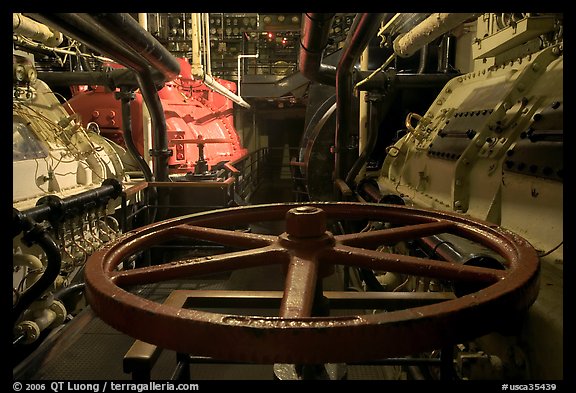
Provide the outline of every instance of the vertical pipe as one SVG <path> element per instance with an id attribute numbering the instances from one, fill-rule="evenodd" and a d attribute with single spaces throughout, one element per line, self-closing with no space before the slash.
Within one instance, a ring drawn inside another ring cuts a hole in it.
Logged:
<path id="1" fill-rule="evenodd" d="M 301 74 L 312 81 L 333 86 L 335 83 L 336 67 L 329 65 L 322 64 L 322 59 L 323 53 L 328 43 L 329 34 L 335 14 L 333 13 L 304 13 L 302 17 L 303 21 L 302 26 L 300 42 L 299 67 Z"/>
<path id="2" fill-rule="evenodd" d="M 202 16 L 203 16 L 204 24 L 204 38 L 206 58 L 205 63 L 204 65 L 207 73 L 211 75 L 211 56 L 210 37 L 209 14 L 207 13 L 203 13 Z"/>
<path id="3" fill-rule="evenodd" d="M 191 37 L 192 51 L 192 64 L 191 62 L 192 73 L 195 75 L 200 75 L 204 73 L 204 70 L 202 65 L 202 61 L 200 45 L 200 33 L 199 35 L 200 27 L 199 20 L 200 18 L 198 13 L 191 13 L 191 25 L 192 33 Z"/>
<path id="4" fill-rule="evenodd" d="M 168 172 L 168 158 L 171 154 L 171 150 L 168 149 L 166 120 L 162 104 L 158 95 L 151 72 L 148 70 L 137 74 L 137 78 L 142 95 L 151 114 L 154 148 L 151 154 L 154 161 L 154 171 L 157 181 L 169 181 Z"/>
<path id="5" fill-rule="evenodd" d="M 345 43 L 345 48 L 337 67 L 336 80 L 337 114 L 334 149 L 334 181 L 341 179 L 341 172 L 350 168 L 352 164 L 352 153 L 349 151 L 352 144 L 352 130 L 356 128 L 353 124 L 352 112 L 353 84 L 352 72 L 355 64 L 358 58 L 371 39 L 374 37 L 379 27 L 384 15 L 379 13 L 364 13 L 357 15 L 351 27 Z"/>
<path id="6" fill-rule="evenodd" d="M 140 25 L 144 30 L 148 31 L 148 24 L 147 17 L 147 13 L 138 13 L 138 20 Z"/>
<path id="7" fill-rule="evenodd" d="M 360 98 L 359 103 L 359 154 L 361 154 L 366 144 L 367 133 L 368 115 L 367 117 L 368 109 L 368 104 L 366 100 L 367 95 L 367 91 L 360 91 L 359 98 Z M 367 46 L 363 52 L 360 58 L 360 71 L 367 71 L 369 63 L 369 47 Z"/>

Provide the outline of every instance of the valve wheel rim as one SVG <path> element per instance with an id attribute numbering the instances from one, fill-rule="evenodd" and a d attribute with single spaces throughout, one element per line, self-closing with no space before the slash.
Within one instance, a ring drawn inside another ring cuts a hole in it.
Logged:
<path id="1" fill-rule="evenodd" d="M 514 314 L 528 309 L 538 296 L 540 264 L 536 251 L 525 239 L 496 225 L 472 219 L 459 214 L 391 205 L 338 202 L 334 203 L 298 203 L 245 206 L 194 214 L 163 221 L 126 233 L 93 254 L 85 267 L 86 295 L 90 306 L 102 320 L 118 330 L 133 337 L 174 351 L 224 360 L 261 363 L 287 363 L 310 364 L 365 361 L 426 351 L 486 334 L 501 326 Z M 310 312 L 314 284 L 321 276 L 320 266 L 340 264 L 458 281 L 481 282 L 486 286 L 479 291 L 440 303 L 389 312 L 364 315 L 313 317 Z M 279 317 L 243 316 L 172 307 L 140 297 L 121 288 L 128 285 L 162 281 L 180 276 L 222 272 L 249 267 L 285 263 L 288 267 L 287 280 Z M 385 241 L 392 242 L 439 233 L 452 233 L 477 242 L 495 251 L 505 259 L 506 270 L 482 268 L 396 254 L 389 254 L 364 248 Z M 321 209 L 329 219 L 365 219 L 391 222 L 402 226 L 378 231 L 334 236 L 330 234 L 304 239 L 284 234 L 277 236 L 237 232 L 216 227 L 282 220 L 290 210 L 303 206 Z M 225 245 L 247 247 L 246 251 L 228 253 L 125 271 L 116 271 L 116 266 L 136 251 L 169 239 L 176 235 L 217 242 Z"/>

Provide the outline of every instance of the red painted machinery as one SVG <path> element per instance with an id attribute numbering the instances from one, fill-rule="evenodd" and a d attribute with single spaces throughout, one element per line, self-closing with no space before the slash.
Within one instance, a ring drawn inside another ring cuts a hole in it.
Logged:
<path id="1" fill-rule="evenodd" d="M 170 174 L 183 174 L 188 173 L 201 174 L 220 163 L 237 161 L 247 155 L 247 150 L 243 148 L 233 122 L 233 102 L 228 98 L 212 90 L 199 80 L 193 78 L 190 65 L 186 59 L 180 59 L 181 73 L 177 79 L 166 83 L 159 93 L 166 119 L 168 146 L 173 152 L 168 161 Z M 121 146 L 125 146 L 122 121 L 121 102 L 115 98 L 114 92 L 101 86 L 97 86 L 90 90 L 77 92 L 69 101 L 71 108 L 80 115 L 85 126 L 92 122 L 97 124 L 102 135 L 112 140 Z M 142 95 L 137 91 L 134 99 L 131 104 L 132 130 L 133 141 L 140 155 L 144 156 L 144 133 L 143 102 Z M 214 78 L 223 86 L 232 92 L 236 92 L 236 83 Z"/>

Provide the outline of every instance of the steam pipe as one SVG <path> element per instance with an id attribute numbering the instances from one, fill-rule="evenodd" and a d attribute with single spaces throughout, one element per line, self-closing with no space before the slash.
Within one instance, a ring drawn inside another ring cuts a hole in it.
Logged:
<path id="1" fill-rule="evenodd" d="M 12 323 L 15 326 L 21 316 L 30 306 L 37 299 L 54 283 L 60 273 L 62 261 L 59 248 L 55 241 L 50 235 L 48 231 L 48 225 L 35 222 L 26 216 L 21 224 L 24 231 L 23 241 L 30 246 L 37 244 L 41 247 L 47 257 L 47 262 L 45 271 L 37 281 L 21 295 L 17 303 L 12 309 Z"/>
<path id="2" fill-rule="evenodd" d="M 134 52 L 139 54 L 155 69 L 159 70 L 166 78 L 166 80 L 171 80 L 179 76 L 180 72 L 180 66 L 176 58 L 157 40 L 148 32 L 142 28 L 138 22 L 129 13 L 95 13 L 88 16 L 95 21 L 97 26 L 102 26 L 110 32 L 117 35 L 122 41 L 124 45 L 132 48 Z"/>
<path id="3" fill-rule="evenodd" d="M 456 37 L 452 35 L 447 35 L 443 37 L 439 50 L 438 64 L 437 72 L 448 73 L 452 67 L 453 70 L 454 61 L 455 45 Z"/>
<path id="4" fill-rule="evenodd" d="M 153 148 L 149 154 L 154 157 L 154 169 L 157 181 L 169 181 L 168 166 L 168 158 L 172 155 L 172 150 L 168 149 L 166 120 L 164 110 L 157 91 L 152 74 L 150 69 L 136 75 L 139 83 L 142 96 L 150 112 L 153 132 Z"/>
<path id="5" fill-rule="evenodd" d="M 368 136 L 367 141 L 362 152 L 346 176 L 345 182 L 350 185 L 354 182 L 360 171 L 367 161 L 374 149 L 376 145 L 378 137 L 378 133 L 380 122 L 380 112 L 376 105 L 375 99 L 371 97 L 367 97 L 369 101 L 368 112 L 369 110 L 368 117 L 369 118 L 368 125 Z M 384 99 L 384 107 L 381 108 L 383 113 L 386 113 L 391 105 L 396 94 L 395 95 L 395 89 L 390 91 Z"/>
<path id="6" fill-rule="evenodd" d="M 122 185 L 115 179 L 111 178 L 105 180 L 99 188 L 87 191 L 62 199 L 54 195 L 49 195 L 41 198 L 37 201 L 36 206 L 23 212 L 14 211 L 13 218 L 13 236 L 20 234 L 24 229 L 24 224 L 27 219 L 37 222 L 47 221 L 58 222 L 71 212 L 81 211 L 89 207 L 95 207 L 99 204 L 107 203 L 109 199 L 119 197 L 122 191 Z"/>
<path id="7" fill-rule="evenodd" d="M 303 22 L 300 42 L 299 67 L 301 74 L 312 81 L 333 86 L 336 84 L 336 67 L 330 65 L 322 64 L 323 53 L 328 44 L 328 40 L 329 34 L 335 14 L 333 13 L 304 13 L 302 18 Z"/>
<path id="8" fill-rule="evenodd" d="M 84 43 L 98 52 L 106 54 L 125 66 L 139 73 L 144 71 L 149 65 L 147 61 L 131 47 L 125 46 L 119 37 L 102 28 L 86 14 L 70 13 L 48 13 L 44 14 L 29 14 L 35 19 L 59 29 L 65 34 L 75 39 Z"/>
<path id="9" fill-rule="evenodd" d="M 13 36 L 13 41 L 16 45 L 26 47 L 28 51 L 51 55 L 56 53 L 74 56 L 78 56 L 82 58 L 89 58 L 99 60 L 103 62 L 113 62 L 113 60 L 105 57 L 96 55 L 73 51 L 55 47 L 55 48 L 50 47 L 41 43 L 27 41 L 21 36 Z"/>
<path id="10" fill-rule="evenodd" d="M 154 158 L 154 169 L 156 173 L 156 181 L 168 181 L 168 158 L 171 152 L 167 149 L 166 124 L 164 112 L 157 91 L 150 67 L 158 69 L 166 79 L 170 79 L 179 74 L 180 67 L 176 59 L 152 36 L 141 28 L 139 24 L 128 14 L 95 14 L 94 19 L 88 14 L 70 14 L 32 14 L 38 19 L 48 24 L 54 24 L 71 37 L 83 42 L 97 51 L 107 54 L 138 74 L 137 79 L 145 102 L 150 112 L 154 131 L 154 148 L 151 154 Z M 108 15 L 108 20 L 102 21 L 104 15 Z M 119 27 L 116 23 L 123 23 Z M 115 34 L 113 29 L 118 29 Z M 136 51 L 140 50 L 142 54 Z"/>
<path id="11" fill-rule="evenodd" d="M 192 32 L 192 59 L 191 70 L 193 76 L 202 80 L 204 84 L 225 97 L 245 108 L 252 108 L 238 93 L 238 96 L 214 79 L 209 71 L 211 69 L 210 65 L 202 65 L 202 52 L 200 42 L 201 27 L 203 23 L 203 18 L 201 14 L 195 13 L 192 16 L 192 22 L 191 26 Z M 238 77 L 238 91 L 240 91 L 240 74 Z M 208 38 L 204 36 L 204 42 L 209 42 Z M 207 57 L 204 62 L 210 62 L 209 57 Z M 209 52 L 209 48 L 206 48 L 205 52 Z"/>
<path id="12" fill-rule="evenodd" d="M 63 41 L 63 36 L 61 32 L 51 29 L 45 25 L 37 22 L 19 13 L 13 13 L 13 33 L 25 36 L 33 40 L 41 43 L 49 47 L 58 47 Z"/>
<path id="13" fill-rule="evenodd" d="M 394 40 L 393 45 L 394 51 L 397 56 L 406 58 L 411 56 L 424 46 L 432 42 L 443 34 L 453 29 L 466 21 L 479 15 L 474 13 L 434 13 L 426 19 L 408 32 L 399 36 Z"/>
<path id="14" fill-rule="evenodd" d="M 352 71 L 364 49 L 375 35 L 385 14 L 377 13 L 364 13 L 356 16 L 346 39 L 344 52 L 341 57 L 337 67 L 336 82 L 337 111 L 334 152 L 335 156 L 334 181 L 340 178 L 341 169 L 346 169 L 350 167 L 349 163 L 351 152 L 348 151 L 351 145 L 352 130 L 354 129 L 352 110 L 353 84 Z"/>
<path id="15" fill-rule="evenodd" d="M 427 63 L 428 53 L 428 44 L 423 46 L 420 50 L 420 54 L 419 65 L 417 72 L 419 74 L 423 74 L 425 71 Z"/>
<path id="16" fill-rule="evenodd" d="M 122 117 L 123 133 L 123 137 L 127 148 L 137 162 L 144 175 L 145 181 L 150 182 L 154 181 L 153 175 L 148 165 L 138 151 L 133 141 L 132 132 L 132 121 L 130 103 L 136 97 L 133 91 L 127 91 L 125 88 L 116 93 L 116 98 L 119 98 L 121 102 Z"/>

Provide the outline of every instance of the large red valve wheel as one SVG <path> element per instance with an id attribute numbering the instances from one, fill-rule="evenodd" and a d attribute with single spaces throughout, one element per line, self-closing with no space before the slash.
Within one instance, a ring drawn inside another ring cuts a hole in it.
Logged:
<path id="1" fill-rule="evenodd" d="M 179 352 L 223 360 L 245 362 L 310 364 L 359 362 L 432 350 L 489 333 L 518 313 L 526 311 L 537 297 L 539 285 L 539 259 L 534 249 L 527 241 L 515 234 L 490 223 L 474 220 L 458 214 L 398 206 L 341 202 L 337 203 L 276 204 L 229 208 L 170 219 L 129 232 L 89 257 L 85 272 L 87 299 L 96 314 L 109 325 L 137 339 Z M 481 290 L 442 302 L 393 311 L 362 315 L 315 317 L 312 311 L 317 283 L 333 265 L 344 265 L 432 278 L 471 285 Z M 129 286 L 272 264 L 284 264 L 287 274 L 278 317 L 235 315 L 175 307 L 145 299 L 124 289 Z M 451 233 L 490 248 L 504 258 L 505 270 L 481 267 L 385 252 L 375 250 L 378 246 L 443 233 Z M 175 261 L 131 270 L 118 270 L 119 263 L 137 252 L 177 237 L 209 241 L 243 250 L 205 257 Z M 391 222 L 392 228 L 335 236 L 326 229 L 326 220 L 365 220 Z M 286 231 L 278 236 L 249 233 L 227 229 L 252 223 L 285 220 Z"/>

